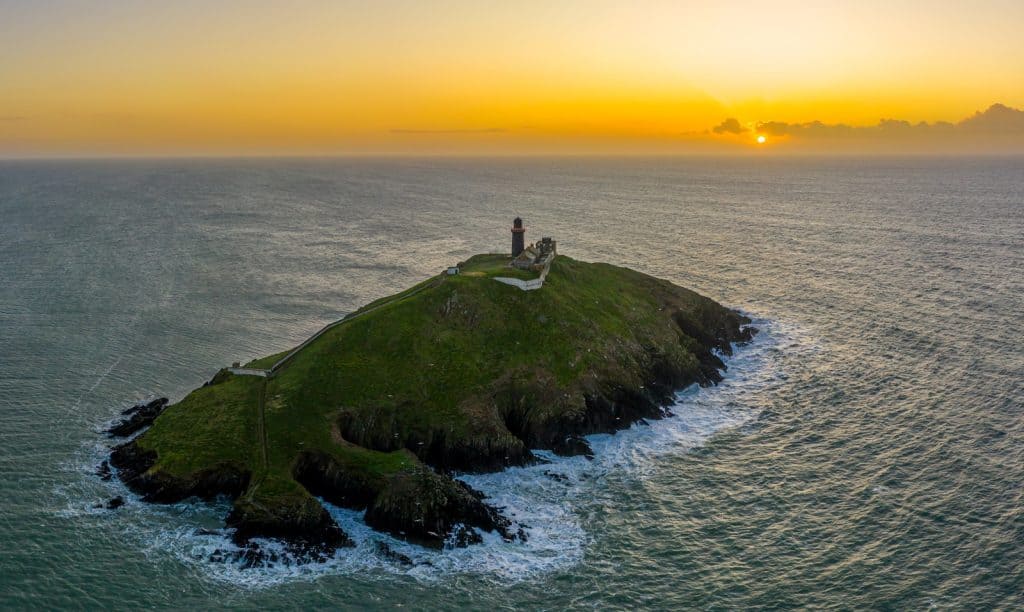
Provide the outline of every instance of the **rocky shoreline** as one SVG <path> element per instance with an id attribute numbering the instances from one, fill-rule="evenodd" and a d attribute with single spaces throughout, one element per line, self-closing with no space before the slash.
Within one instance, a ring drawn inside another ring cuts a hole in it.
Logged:
<path id="1" fill-rule="evenodd" d="M 468 546 L 480 542 L 485 531 L 509 541 L 524 540 L 528 534 L 456 475 L 491 472 L 541 461 L 530 449 L 540 449 L 564 456 L 593 456 L 585 435 L 619 432 L 637 422 L 668 417 L 676 392 L 692 384 L 717 385 L 726 369 L 718 354 L 731 354 L 733 345 L 750 341 L 756 331 L 748 318 L 691 291 L 627 269 L 560 258 L 554 262 L 543 290 L 525 293 L 471 274 L 431 279 L 409 291 L 377 303 L 365 315 L 329 329 L 271 377 L 242 376 L 225 370 L 172 407 L 163 398 L 129 408 L 107 434 L 113 437 L 137 436 L 114 448 L 100 477 L 115 476 L 146 502 L 167 503 L 224 496 L 234 503 L 225 521 L 236 544 L 249 548 L 257 538 L 275 538 L 316 559 L 352 542 L 320 502 L 362 512 L 368 527 L 431 548 Z M 272 356 L 248 366 L 258 368 L 276 358 Z M 477 256 L 490 263 L 496 256 Z"/>
<path id="2" fill-rule="evenodd" d="M 627 429 L 636 422 L 667 417 L 676 392 L 692 384 L 707 386 L 719 383 L 726 366 L 714 350 L 730 356 L 733 344 L 748 343 L 756 332 L 749 319 L 737 313 L 727 324 L 717 328 L 714 335 L 701 337 L 700 374 L 695 376 L 653 356 L 644 377 L 649 384 L 632 388 L 614 384 L 582 398 L 586 411 L 572 418 L 551 419 L 542 427 L 513 427 L 529 420 L 510 408 L 505 422 L 521 442 L 522 453 L 497 461 L 488 448 L 474 455 L 464 449 L 448 454 L 437 444 L 421 456 L 428 466 L 404 479 L 400 486 L 383 488 L 355 477 L 328 454 L 311 451 L 300 454 L 293 468 L 293 477 L 312 494 L 340 507 L 365 511 L 364 519 L 371 527 L 428 547 L 465 546 L 481 541 L 474 528 L 498 533 L 508 541 L 527 538 L 523 529 L 513 531 L 511 522 L 485 500 L 484 495 L 452 476 L 453 471 L 474 472 L 497 471 L 511 465 L 524 465 L 538 460 L 528 449 L 546 449 L 563 456 L 593 455 L 584 436 Z M 351 545 L 351 541 L 320 504 L 270 509 L 237 501 L 248 487 L 252 474 L 238 465 L 225 464 L 198 473 L 187 481 L 150 470 L 157 461 L 156 453 L 140 449 L 134 440 L 114 447 L 108 460 L 119 479 L 146 502 L 176 503 L 192 497 L 207 501 L 222 495 L 237 502 L 225 521 L 236 544 L 251 547 L 253 538 L 273 538 L 286 541 L 306 558 L 326 558 L 337 548 Z M 112 436 L 122 436 L 125 431 L 133 433 L 147 426 L 167 404 L 165 398 L 124 411 L 129 418 L 108 430 Z M 529 390 L 509 395 L 509 405 L 528 411 Z M 695 332 L 684 321 L 679 325 L 684 331 Z"/>

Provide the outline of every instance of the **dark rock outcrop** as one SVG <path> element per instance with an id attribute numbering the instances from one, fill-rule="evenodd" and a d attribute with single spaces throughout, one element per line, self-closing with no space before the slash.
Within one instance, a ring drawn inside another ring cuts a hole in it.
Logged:
<path id="1" fill-rule="evenodd" d="M 365 510 L 365 520 L 369 525 L 402 538 L 432 547 L 442 547 L 447 539 L 464 531 L 462 541 L 480 537 L 474 534 L 473 528 L 499 532 L 509 540 L 515 536 L 509 531 L 510 523 L 495 509 L 483 501 L 483 495 L 462 482 L 422 466 L 389 479 L 371 481 L 358 476 L 359 472 L 347 469 L 327 453 L 306 450 L 299 457 L 293 471 L 294 478 L 311 493 L 341 507 Z"/>
<path id="2" fill-rule="evenodd" d="M 144 501 L 160 503 L 174 503 L 193 496 L 208 500 L 220 495 L 235 498 L 247 489 L 251 474 L 242 468 L 228 463 L 220 464 L 211 469 L 199 471 L 187 479 L 175 478 L 164 472 L 148 473 L 150 469 L 156 461 L 157 453 L 142 449 L 133 441 L 113 448 L 109 463 L 118 470 L 118 477 L 133 491 L 141 495 Z"/>
<path id="3" fill-rule="evenodd" d="M 237 549 L 216 549 L 208 557 L 209 562 L 224 563 L 238 563 L 242 569 L 249 569 L 259 567 L 274 567 L 280 565 L 288 566 L 311 563 L 323 563 L 330 559 L 334 549 L 322 546 L 311 546 L 285 540 L 285 554 L 281 554 L 273 549 L 266 549 L 255 541 L 246 542 Z"/>
<path id="4" fill-rule="evenodd" d="M 163 472 L 149 473 L 156 460 L 156 453 L 142 449 L 133 441 L 116 447 L 112 452 L 110 462 L 118 471 L 119 478 L 133 491 L 141 495 L 144 501 L 158 503 L 175 503 L 193 496 L 208 500 L 221 495 L 235 499 L 234 507 L 226 520 L 227 526 L 235 529 L 233 536 L 235 542 L 243 546 L 255 537 L 279 538 L 296 545 L 296 552 L 304 556 L 320 557 L 327 555 L 337 547 L 351 545 L 351 541 L 319 503 L 310 496 L 291 498 L 271 508 L 240 498 L 249 486 L 251 475 L 248 471 L 227 463 L 195 473 L 188 479 L 175 478 Z M 250 561 L 265 560 L 261 553 Z"/>
<path id="5" fill-rule="evenodd" d="M 239 544 L 246 544 L 253 538 L 276 538 L 286 540 L 305 549 L 327 552 L 342 546 L 351 546 L 352 542 L 324 508 L 313 498 L 298 497 L 288 499 L 272 507 L 252 502 L 244 498 L 237 499 L 226 521 L 226 526 L 235 529 L 233 540 Z"/>
<path id="6" fill-rule="evenodd" d="M 127 437 L 152 424 L 155 419 L 161 414 L 168 404 L 168 398 L 159 398 L 146 403 L 140 403 L 123 411 L 121 415 L 128 417 L 107 429 L 107 433 L 112 437 Z"/>
<path id="7" fill-rule="evenodd" d="M 406 555 L 399 553 L 383 542 L 377 542 L 377 549 L 381 554 L 385 558 L 407 567 L 413 566 L 414 564 L 413 560 Z"/>
<path id="8" fill-rule="evenodd" d="M 367 524 L 377 529 L 429 547 L 442 548 L 450 535 L 467 542 L 476 540 L 477 536 L 463 532 L 469 528 L 478 528 L 487 531 L 496 531 L 509 542 L 517 536 L 510 528 L 512 523 L 491 506 L 483 502 L 483 495 L 462 482 L 446 477 L 425 467 L 391 480 L 386 488 L 380 492 L 365 514 Z"/>
<path id="9" fill-rule="evenodd" d="M 593 452 L 588 442 L 582 436 L 571 435 L 555 442 L 552 446 L 552 451 L 559 456 L 577 456 L 582 455 L 590 459 L 594 458 Z"/>
<path id="10" fill-rule="evenodd" d="M 383 485 L 379 482 L 369 481 L 360 473 L 353 470 L 346 470 L 341 464 L 328 454 L 320 451 L 306 451 L 300 454 L 293 469 L 293 477 L 313 495 L 320 497 L 337 506 L 353 509 L 363 509 L 372 504 Z"/>
<path id="11" fill-rule="evenodd" d="M 104 481 L 110 481 L 112 477 L 112 471 L 110 466 L 109 461 L 105 460 L 96 468 L 96 474 Z"/>

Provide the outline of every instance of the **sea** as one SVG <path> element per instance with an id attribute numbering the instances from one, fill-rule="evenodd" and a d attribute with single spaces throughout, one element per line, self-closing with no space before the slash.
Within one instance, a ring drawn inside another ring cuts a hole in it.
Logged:
<path id="1" fill-rule="evenodd" d="M 0 608 L 5 609 L 662 609 L 1023 609 L 1024 594 L 1024 159 L 1020 158 L 410 158 L 0 161 Z M 493 536 L 463 550 L 425 550 L 368 529 L 357 511 L 329 509 L 357 544 L 321 564 L 278 563 L 255 568 L 209 559 L 214 550 L 231 546 L 222 525 L 228 502 L 149 505 L 95 472 L 112 444 L 102 431 L 127 405 L 156 396 L 178 400 L 224 366 L 290 348 L 322 326 L 373 300 L 400 291 L 473 254 L 508 250 L 511 220 L 523 216 L 529 241 L 551 235 L 565 256 L 626 266 L 686 286 L 747 314 L 761 331 L 750 345 L 736 347 L 721 385 L 679 390 L 673 417 L 590 438 L 595 458 L 543 456 L 547 463 L 464 478 L 527 530 L 528 542 L 507 543 Z M 127 503 L 115 511 L 96 506 L 119 494 Z M 381 543 L 409 559 L 384 554 Z"/>

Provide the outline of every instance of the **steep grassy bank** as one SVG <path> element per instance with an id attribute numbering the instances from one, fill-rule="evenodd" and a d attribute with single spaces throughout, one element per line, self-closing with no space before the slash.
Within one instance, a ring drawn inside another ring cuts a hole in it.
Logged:
<path id="1" fill-rule="evenodd" d="M 686 289 L 624 268 L 557 257 L 541 291 L 524 292 L 491 279 L 506 270 L 496 256 L 483 255 L 466 262 L 463 275 L 431 279 L 421 290 L 374 303 L 377 309 L 334 328 L 303 349 L 270 378 L 240 377 L 222 371 L 208 384 L 167 409 L 143 435 L 113 453 L 112 461 L 128 484 L 152 501 L 174 501 L 193 495 L 228 494 L 236 499 L 229 521 L 239 540 L 262 535 L 343 545 L 347 540 L 315 498 L 363 510 L 369 525 L 425 544 L 440 546 L 446 538 L 468 544 L 479 538 L 475 529 L 496 530 L 513 539 L 508 523 L 473 490 L 447 475 L 450 471 L 488 471 L 532 461 L 531 448 L 545 448 L 568 454 L 590 452 L 580 435 L 622 429 L 638 419 L 662 417 L 673 391 L 692 383 L 716 383 L 724 366 L 712 351 L 730 352 L 730 343 L 750 339 L 744 317 Z"/>

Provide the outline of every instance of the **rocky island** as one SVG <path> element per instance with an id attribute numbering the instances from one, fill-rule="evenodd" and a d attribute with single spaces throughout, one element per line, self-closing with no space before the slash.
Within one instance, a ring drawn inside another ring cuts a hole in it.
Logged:
<path id="1" fill-rule="evenodd" d="M 117 434 L 153 423 L 141 435 L 114 448 L 110 460 L 119 478 L 146 501 L 164 503 L 223 495 L 234 501 L 226 522 L 239 544 L 261 536 L 329 550 L 350 542 L 319 501 L 365 511 L 365 522 L 371 527 L 426 546 L 463 545 L 480 541 L 479 531 L 497 531 L 510 540 L 522 536 L 483 496 L 453 476 L 460 472 L 493 471 L 536 461 L 530 449 L 548 449 L 563 455 L 590 454 L 584 435 L 622 429 L 639 420 L 664 417 L 676 391 L 694 383 L 711 384 L 720 380 L 725 366 L 715 353 L 730 354 L 731 344 L 751 339 L 749 319 L 689 290 L 625 268 L 555 256 L 553 241 L 525 247 L 513 228 L 513 259 L 506 255 L 478 255 L 406 291 L 371 304 L 329 327 L 297 349 L 224 370 L 168 408 L 159 400 L 137 410 Z"/>

